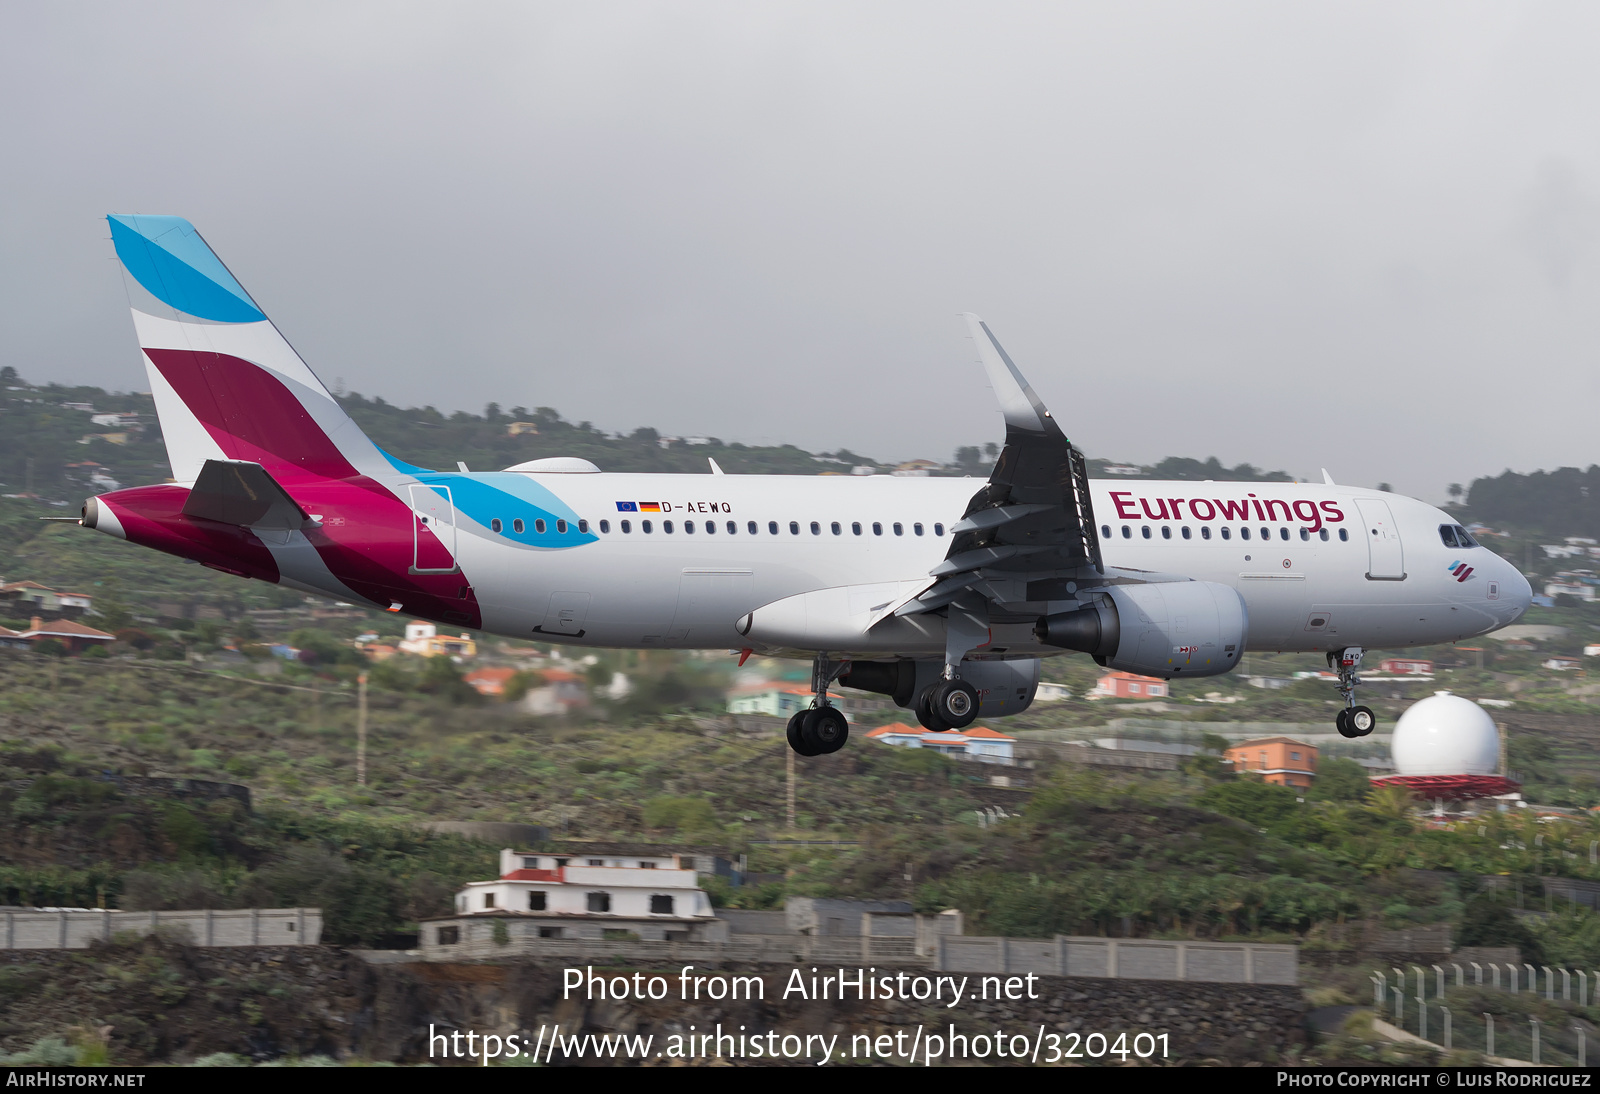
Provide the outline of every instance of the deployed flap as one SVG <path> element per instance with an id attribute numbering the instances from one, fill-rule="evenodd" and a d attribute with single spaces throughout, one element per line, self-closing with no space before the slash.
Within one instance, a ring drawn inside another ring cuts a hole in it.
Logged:
<path id="1" fill-rule="evenodd" d="M 204 462 L 182 511 L 187 516 L 253 528 L 279 530 L 296 530 L 302 528 L 308 519 L 307 515 L 261 465 L 251 462 L 212 459 Z"/>
<path id="2" fill-rule="evenodd" d="M 991 591 L 1010 578 L 1024 588 L 1027 581 L 1054 576 L 1101 582 L 1104 576 L 1083 454 L 1075 448 L 980 317 L 970 314 L 965 317 L 1006 421 L 1006 442 L 988 483 L 973 496 L 960 522 L 954 526 L 946 559 L 930 573 L 944 580 L 913 603 L 900 607 L 898 615 L 938 609 L 963 588 L 985 583 Z"/>

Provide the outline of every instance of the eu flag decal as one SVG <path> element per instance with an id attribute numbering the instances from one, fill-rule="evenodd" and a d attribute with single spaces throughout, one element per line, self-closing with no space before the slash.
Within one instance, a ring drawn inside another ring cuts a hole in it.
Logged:
<path id="1" fill-rule="evenodd" d="M 638 508 L 636 503 L 632 501 L 616 501 L 616 507 L 618 512 L 637 512 Z"/>

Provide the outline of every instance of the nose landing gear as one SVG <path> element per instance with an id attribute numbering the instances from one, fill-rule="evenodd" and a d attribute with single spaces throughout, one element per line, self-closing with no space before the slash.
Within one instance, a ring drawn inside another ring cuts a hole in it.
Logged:
<path id="1" fill-rule="evenodd" d="M 786 728 L 786 738 L 792 750 L 800 755 L 809 757 L 838 751 L 847 743 L 849 732 L 848 722 L 842 712 L 832 705 L 827 693 L 829 685 L 849 667 L 849 661 L 834 662 L 820 655 L 813 664 L 813 689 L 816 695 L 812 707 L 797 712 L 790 718 Z"/>
<path id="2" fill-rule="evenodd" d="M 1377 720 L 1375 714 L 1370 707 L 1355 704 L 1354 693 L 1360 682 L 1357 673 L 1364 654 L 1363 647 L 1348 647 L 1340 650 L 1330 651 L 1326 654 L 1329 667 L 1337 673 L 1338 680 L 1337 687 L 1346 704 L 1346 709 L 1340 711 L 1336 717 L 1336 726 L 1340 734 L 1348 739 L 1368 736 L 1376 728 Z"/>

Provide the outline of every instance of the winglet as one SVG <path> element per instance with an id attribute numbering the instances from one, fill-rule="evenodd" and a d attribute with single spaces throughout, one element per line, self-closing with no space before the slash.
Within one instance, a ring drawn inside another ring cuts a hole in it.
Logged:
<path id="1" fill-rule="evenodd" d="M 711 474 L 719 476 L 724 475 L 725 473 L 716 462 L 714 458 L 708 457 L 708 461 L 711 469 Z"/>
<path id="2" fill-rule="evenodd" d="M 1326 468 L 1322 468 L 1321 472 L 1323 480 L 1323 484 L 1331 486 L 1337 485 L 1329 473 Z"/>
<path id="3" fill-rule="evenodd" d="M 992 387 L 999 401 L 1007 426 L 1037 433 L 1062 433 L 1059 426 L 982 319 L 974 313 L 963 313 Z"/>

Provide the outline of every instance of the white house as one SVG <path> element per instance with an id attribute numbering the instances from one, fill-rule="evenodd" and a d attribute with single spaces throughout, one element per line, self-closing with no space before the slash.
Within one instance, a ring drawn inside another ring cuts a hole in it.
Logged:
<path id="1" fill-rule="evenodd" d="M 1041 681 L 1037 686 L 1035 697 L 1035 702 L 1063 701 L 1071 698 L 1071 691 L 1065 684 L 1046 682 Z"/>
<path id="2" fill-rule="evenodd" d="M 456 895 L 456 918 L 509 915 L 539 919 L 538 934 L 546 938 L 606 938 L 620 932 L 649 940 L 700 940 L 714 934 L 718 924 L 708 895 L 698 886 L 694 863 L 669 854 L 634 855 L 531 852 L 506 848 L 500 853 L 500 878 L 466 884 Z"/>
<path id="3" fill-rule="evenodd" d="M 896 746 L 927 749 L 989 763 L 1008 765 L 1014 764 L 1014 746 L 1017 739 L 980 726 L 974 726 L 964 730 L 934 732 L 895 722 L 872 730 L 865 735 L 870 739 Z"/>

